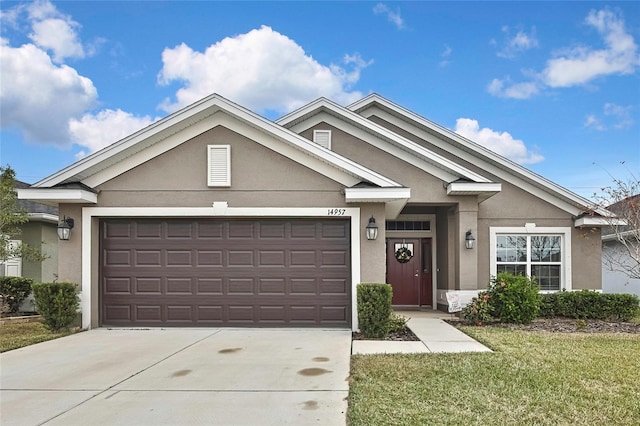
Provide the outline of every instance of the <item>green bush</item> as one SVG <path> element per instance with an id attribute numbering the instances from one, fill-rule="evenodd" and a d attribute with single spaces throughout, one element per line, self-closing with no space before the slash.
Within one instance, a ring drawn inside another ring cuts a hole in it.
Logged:
<path id="1" fill-rule="evenodd" d="M 387 334 L 389 330 L 389 320 L 391 313 L 392 289 L 391 285 L 387 284 L 365 283 L 357 285 L 358 322 L 360 330 L 365 338 L 372 338 L 377 339 L 384 338 Z"/>
<path id="2" fill-rule="evenodd" d="M 588 290 L 580 290 L 582 291 L 570 292 L 564 291 L 556 293 L 543 294 L 539 316 L 544 317 L 564 317 L 580 319 L 587 319 L 610 320 L 628 321 L 640 314 L 640 301 L 637 295 L 625 294 L 606 294 Z"/>
<path id="3" fill-rule="evenodd" d="M 490 294 L 486 291 L 478 293 L 478 296 L 473 298 L 470 303 L 463 308 L 461 312 L 461 315 L 464 321 L 478 325 L 482 325 L 483 322 L 487 322 L 493 319 L 492 312 L 494 311 L 490 301 Z"/>
<path id="4" fill-rule="evenodd" d="M 73 283 L 63 282 L 59 283 L 36 283 L 32 285 L 34 295 L 36 310 L 42 316 L 44 325 L 52 331 L 56 332 L 62 329 L 68 329 L 70 325 L 74 322 L 79 304 L 79 299 L 76 293 L 77 285 Z"/>
<path id="5" fill-rule="evenodd" d="M 9 277 L 5 276 L 0 278 L 0 297 L 7 313 L 14 313 L 18 311 L 21 305 L 31 292 L 31 286 L 34 282 L 30 279 L 21 277 Z"/>
<path id="6" fill-rule="evenodd" d="M 400 331 L 405 330 L 407 327 L 408 318 L 398 314 L 391 312 L 388 322 L 388 332 Z"/>
<path id="7" fill-rule="evenodd" d="M 502 272 L 491 282 L 489 290 L 489 301 L 495 317 L 499 318 L 501 322 L 522 324 L 529 323 L 537 317 L 540 307 L 541 296 L 535 279 L 520 275 L 513 275 L 508 273 Z"/>

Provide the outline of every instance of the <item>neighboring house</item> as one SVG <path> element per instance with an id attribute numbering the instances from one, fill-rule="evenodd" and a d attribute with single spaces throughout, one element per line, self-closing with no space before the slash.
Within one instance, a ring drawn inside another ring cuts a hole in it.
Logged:
<path id="1" fill-rule="evenodd" d="M 60 214 L 76 220 L 69 241 L 59 241 L 59 279 L 80 283 L 84 326 L 282 326 L 357 327 L 356 284 L 363 282 L 387 282 L 394 286 L 394 306 L 446 308 L 448 290 L 468 297 L 487 287 L 490 278 L 500 271 L 534 274 L 544 290 L 601 289 L 600 218 L 588 214 L 590 202 L 483 147 L 374 94 L 345 108 L 321 98 L 273 122 L 217 95 L 207 97 L 87 157 L 19 192 L 19 197 L 59 206 Z M 404 247 L 412 252 L 406 263 L 400 263 L 394 254 Z M 367 227 L 378 226 L 377 239 L 367 239 Z"/>
<path id="2" fill-rule="evenodd" d="M 55 279 L 58 268 L 57 248 L 58 244 L 57 230 L 58 220 L 58 208 L 28 200 L 18 200 L 18 207 L 26 211 L 29 221 L 19 226 L 21 233 L 18 240 L 13 240 L 11 244 L 20 244 L 25 243 L 33 247 L 38 248 L 48 257 L 43 261 L 32 261 L 19 258 L 8 259 L 4 263 L 0 263 L 0 276 L 21 276 L 32 279 L 36 282 L 50 282 Z M 30 297 L 21 306 L 22 311 L 33 311 L 32 297 Z M 19 181 L 15 181 L 16 190 L 30 188 L 29 184 Z"/>
<path id="3" fill-rule="evenodd" d="M 604 293 L 625 293 L 634 294 L 640 296 L 640 278 L 630 278 L 629 273 L 636 263 L 631 257 L 628 251 L 619 240 L 619 237 L 626 238 L 630 241 L 634 241 L 636 233 L 628 226 L 618 227 L 617 232 L 611 227 L 607 226 L 602 228 L 602 288 Z M 626 198 L 620 202 L 610 206 L 608 210 L 623 217 L 628 217 L 620 210 L 634 202 L 637 207 L 640 202 L 640 194 Z M 626 272 L 620 270 L 620 265 L 628 265 L 623 268 Z M 639 268 L 635 266 L 635 270 L 636 276 Z M 639 211 L 638 206 L 635 211 Z M 612 262 L 616 264 L 612 266 Z"/>

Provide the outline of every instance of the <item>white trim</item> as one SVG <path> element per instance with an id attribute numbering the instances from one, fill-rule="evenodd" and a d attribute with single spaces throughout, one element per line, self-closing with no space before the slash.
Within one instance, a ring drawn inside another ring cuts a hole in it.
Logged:
<path id="1" fill-rule="evenodd" d="M 82 257 L 81 261 L 82 289 L 81 295 L 82 321 L 82 328 L 91 328 L 91 316 L 92 272 L 91 268 L 93 256 L 98 254 L 92 251 L 92 225 L 93 219 L 115 217 L 254 217 L 278 217 L 287 218 L 306 217 L 349 218 L 351 222 L 351 290 L 352 330 L 358 330 L 357 309 L 357 291 L 356 287 L 361 278 L 360 217 L 360 208 L 354 207 L 332 209 L 332 208 L 259 208 L 228 207 L 225 202 L 217 202 L 211 207 L 195 207 L 191 208 L 173 207 L 86 207 L 82 209 Z M 337 216 L 331 213 L 332 210 L 339 210 L 341 214 Z"/>
<path id="2" fill-rule="evenodd" d="M 59 217 L 56 215 L 45 213 L 28 213 L 28 218 L 30 222 L 44 222 L 58 224 Z"/>
<path id="3" fill-rule="evenodd" d="M 411 188 L 347 188 L 344 190 L 345 194 L 345 200 L 347 203 L 360 202 L 375 202 L 375 203 L 399 200 L 408 200 L 411 196 Z"/>
<path id="4" fill-rule="evenodd" d="M 487 172 L 515 185 L 536 196 L 572 214 L 577 215 L 583 211 L 578 206 L 589 208 L 592 204 L 586 199 L 527 169 L 509 160 L 454 132 L 424 118 L 376 94 L 372 94 L 346 107 L 368 119 L 373 114 L 394 125 L 409 131 L 406 127 L 408 123 L 412 128 L 411 132 L 427 142 L 447 151 L 461 159 L 477 165 Z M 597 213 L 607 216 L 612 214 L 605 209 L 597 208 Z M 393 114 L 376 106 L 376 103 L 393 112 Z M 449 140 L 443 140 L 441 136 L 445 137 Z"/>
<path id="5" fill-rule="evenodd" d="M 431 164 L 430 172 L 448 182 L 462 177 L 477 182 L 490 182 L 490 180 L 443 156 L 393 132 L 386 128 L 360 115 L 342 107 L 326 99 L 322 98 L 278 120 L 277 123 L 289 128 L 298 134 L 322 122 L 329 124 L 363 140 L 399 158 L 412 164 L 418 160 Z M 427 172 L 424 165 L 418 166 Z M 394 146 L 401 149 L 390 150 Z M 446 176 L 442 176 L 442 172 L 447 172 Z M 371 135 L 376 136 L 373 140 Z M 382 144 L 381 140 L 387 142 Z"/>
<path id="6" fill-rule="evenodd" d="M 80 180 L 89 187 L 94 187 L 125 172 L 218 125 L 230 126 L 231 130 L 238 129 L 238 122 L 243 124 L 241 134 L 325 175 L 348 186 L 352 186 L 359 181 L 364 180 L 382 187 L 400 187 L 398 183 L 376 172 L 322 147 L 303 137 L 227 100 L 219 95 L 215 94 L 195 103 L 111 145 L 36 183 L 33 187 L 50 187 L 60 183 Z M 350 175 L 352 179 L 346 179 L 345 174 Z M 290 149 L 281 149 L 283 144 Z M 279 149 L 274 148 L 276 141 Z M 336 179 L 336 173 L 342 176 Z"/>
<path id="7" fill-rule="evenodd" d="M 207 183 L 209 187 L 227 187 L 231 186 L 231 145 L 207 145 Z"/>
<path id="8" fill-rule="evenodd" d="M 572 291 L 572 270 L 571 227 L 538 227 L 533 224 L 526 224 L 529 226 L 519 227 L 489 227 L 490 237 L 489 243 L 490 247 L 489 253 L 490 259 L 490 277 L 497 277 L 496 251 L 497 235 L 507 234 L 508 235 L 560 235 L 562 238 L 561 283 L 561 290 Z"/>
<path id="9" fill-rule="evenodd" d="M 584 226 L 591 227 L 618 226 L 624 226 L 628 224 L 626 220 L 622 218 L 617 218 L 589 217 L 585 216 L 579 218 L 574 221 L 574 227 L 580 227 Z"/>
<path id="10" fill-rule="evenodd" d="M 502 187 L 502 183 L 486 183 L 464 182 L 452 182 L 447 185 L 447 195 L 486 195 L 491 196 L 501 192 Z"/>
<path id="11" fill-rule="evenodd" d="M 92 192 L 80 189 L 56 188 L 26 188 L 24 189 L 17 189 L 18 199 L 23 199 L 41 202 L 46 204 L 55 203 L 84 203 L 97 204 L 97 194 Z"/>

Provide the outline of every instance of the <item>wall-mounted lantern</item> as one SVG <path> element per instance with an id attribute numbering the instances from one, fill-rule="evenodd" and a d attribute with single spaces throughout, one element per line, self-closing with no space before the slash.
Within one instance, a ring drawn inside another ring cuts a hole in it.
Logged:
<path id="1" fill-rule="evenodd" d="M 378 226 L 376 225 L 375 218 L 372 216 L 369 220 L 369 222 L 366 227 L 366 234 L 367 240 L 376 240 L 378 233 Z"/>
<path id="2" fill-rule="evenodd" d="M 475 245 L 475 239 L 472 234 L 471 230 L 470 230 L 466 232 L 465 239 L 465 245 L 466 249 L 473 249 Z"/>
<path id="3" fill-rule="evenodd" d="M 65 216 L 63 220 L 61 220 L 57 228 L 57 230 L 58 236 L 60 240 L 69 240 L 70 236 L 70 231 L 74 226 L 74 219 L 72 218 L 68 218 Z"/>

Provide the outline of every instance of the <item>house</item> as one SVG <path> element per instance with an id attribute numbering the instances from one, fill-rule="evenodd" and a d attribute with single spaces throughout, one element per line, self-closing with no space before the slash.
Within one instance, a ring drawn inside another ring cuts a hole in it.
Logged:
<path id="1" fill-rule="evenodd" d="M 58 214 L 58 209 L 52 206 L 28 200 L 18 200 L 18 208 L 27 212 L 29 221 L 19 226 L 21 232 L 19 239 L 11 240 L 12 245 L 25 243 L 40 250 L 48 257 L 42 261 L 24 260 L 20 258 L 12 258 L 0 263 L 0 276 L 21 276 L 32 279 L 36 282 L 50 282 L 54 280 L 57 274 L 58 263 L 57 254 L 58 240 L 57 236 Z M 33 311 L 32 297 L 29 297 L 21 306 L 22 311 Z M 19 181 L 15 181 L 16 190 L 28 188 L 29 184 Z"/>
<path id="2" fill-rule="evenodd" d="M 640 269 L 636 260 L 632 259 L 631 252 L 635 251 L 640 257 L 639 232 L 629 225 L 623 226 L 607 226 L 602 229 L 602 288 L 604 293 L 625 293 L 634 294 L 640 297 Z M 624 218 L 634 217 L 632 211 L 640 212 L 640 193 L 626 198 L 608 207 L 608 210 Z M 628 248 L 620 241 L 621 237 L 628 244 Z"/>
<path id="3" fill-rule="evenodd" d="M 215 94 L 181 110 L 89 156 L 19 192 L 19 197 L 58 206 L 62 215 L 75 220 L 68 241 L 59 241 L 59 279 L 80 283 L 83 326 L 268 326 L 357 327 L 356 284 L 363 282 L 388 282 L 394 287 L 393 305 L 447 310 L 447 292 L 469 298 L 485 287 L 499 270 L 536 275 L 544 291 L 601 288 L 600 217 L 587 214 L 590 202 L 542 177 L 374 93 L 345 108 L 323 97 L 273 122 Z"/>

